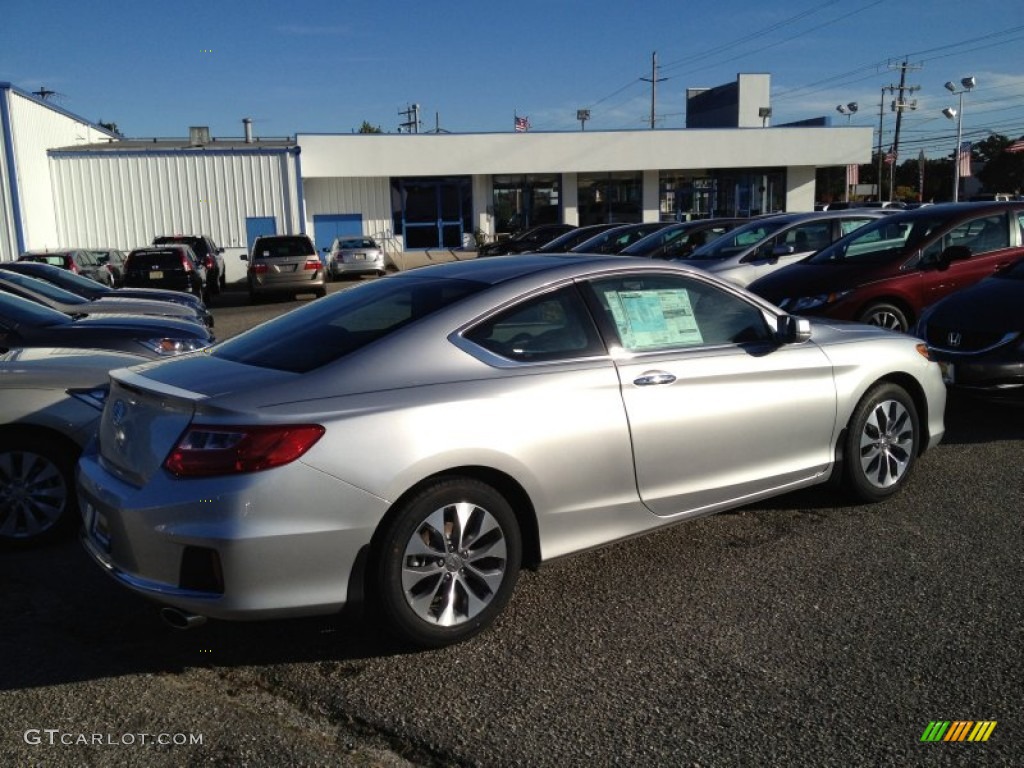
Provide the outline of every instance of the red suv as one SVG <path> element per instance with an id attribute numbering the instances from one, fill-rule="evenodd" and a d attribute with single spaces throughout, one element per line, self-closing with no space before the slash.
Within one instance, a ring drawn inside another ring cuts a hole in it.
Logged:
<path id="1" fill-rule="evenodd" d="M 1007 266 L 1024 255 L 1024 202 L 1004 203 L 958 203 L 932 206 L 896 213 L 865 225 L 800 263 L 788 266 L 751 284 L 748 289 L 789 312 L 865 322 L 904 332 L 912 328 L 922 310 L 950 293 L 973 284 Z"/>

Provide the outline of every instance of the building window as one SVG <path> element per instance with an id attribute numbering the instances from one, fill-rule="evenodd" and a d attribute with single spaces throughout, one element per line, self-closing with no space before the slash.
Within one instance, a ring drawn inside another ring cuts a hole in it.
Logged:
<path id="1" fill-rule="evenodd" d="M 493 208 L 495 227 L 495 234 L 510 234 L 533 226 L 562 222 L 561 197 L 561 175 L 524 176 L 497 175 L 493 177 Z"/>
<path id="2" fill-rule="evenodd" d="M 605 223 L 640 223 L 643 219 L 642 186 L 642 172 L 614 172 L 601 174 L 579 174 L 578 179 L 578 192 L 579 222 L 580 226 Z"/>

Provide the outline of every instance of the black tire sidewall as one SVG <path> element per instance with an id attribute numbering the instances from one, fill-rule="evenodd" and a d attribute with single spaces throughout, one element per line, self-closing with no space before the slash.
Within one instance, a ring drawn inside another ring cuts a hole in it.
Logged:
<path id="1" fill-rule="evenodd" d="M 16 451 L 36 454 L 48 460 L 59 472 L 65 485 L 66 494 L 64 508 L 56 522 L 43 532 L 30 538 L 11 538 L 0 536 L 0 546 L 32 546 L 50 541 L 64 534 L 78 522 L 78 507 L 74 473 L 79 451 L 63 440 L 26 433 L 17 433 L 0 438 L 0 452 Z"/>
<path id="2" fill-rule="evenodd" d="M 522 544 L 519 525 L 511 506 L 495 489 L 484 483 L 470 478 L 446 478 L 428 485 L 406 501 L 383 524 L 373 568 L 373 587 L 386 628 L 399 639 L 417 647 L 439 647 L 466 640 L 489 626 L 505 607 L 514 589 L 520 567 Z M 401 577 L 402 563 L 408 542 L 424 519 L 441 507 L 458 502 L 470 502 L 479 506 L 493 516 L 500 526 L 505 539 L 506 553 L 505 575 L 501 585 L 488 605 L 476 616 L 456 626 L 444 627 L 430 624 L 418 616 L 406 601 Z"/>
<path id="3" fill-rule="evenodd" d="M 921 438 L 920 419 L 915 402 L 906 390 L 893 383 L 883 383 L 874 386 L 863 397 L 852 414 L 847 431 L 844 448 L 844 478 L 848 490 L 861 501 L 870 502 L 882 501 L 898 493 L 905 485 L 910 477 L 919 452 Z M 860 457 L 860 440 L 867 419 L 876 406 L 882 401 L 896 400 L 906 409 L 910 417 L 913 431 L 913 440 L 908 465 L 902 477 L 893 485 L 887 488 L 879 488 L 868 481 L 861 466 Z"/>

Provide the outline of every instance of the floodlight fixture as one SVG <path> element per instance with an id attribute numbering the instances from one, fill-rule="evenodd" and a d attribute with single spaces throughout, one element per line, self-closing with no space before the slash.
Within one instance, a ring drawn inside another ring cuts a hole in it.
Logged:
<path id="1" fill-rule="evenodd" d="M 953 108 L 947 107 L 942 110 L 942 114 L 949 119 L 952 120 L 956 119 L 958 112 L 957 110 Z"/>

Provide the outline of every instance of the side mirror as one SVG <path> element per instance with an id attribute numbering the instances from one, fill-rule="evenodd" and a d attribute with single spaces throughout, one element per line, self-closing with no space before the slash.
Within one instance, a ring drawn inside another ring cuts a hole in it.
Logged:
<path id="1" fill-rule="evenodd" d="M 811 336 L 811 326 L 808 318 L 791 315 L 782 315 L 777 318 L 777 324 L 776 337 L 779 342 L 785 344 L 791 344 L 802 343 L 810 340 Z"/>
<path id="2" fill-rule="evenodd" d="M 940 271 L 947 269 L 952 262 L 969 259 L 973 253 L 969 247 L 962 245 L 955 245 L 947 248 L 938 255 L 932 265 Z"/>

